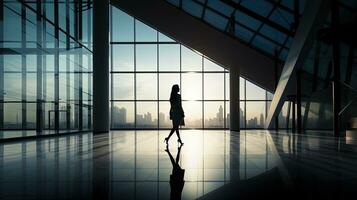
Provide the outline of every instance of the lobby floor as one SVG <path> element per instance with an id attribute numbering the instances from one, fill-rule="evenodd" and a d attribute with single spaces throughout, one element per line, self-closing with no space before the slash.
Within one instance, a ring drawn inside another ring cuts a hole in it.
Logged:
<path id="1" fill-rule="evenodd" d="M 302 135 L 297 135 L 282 131 L 277 133 L 263 130 L 253 130 L 237 132 L 209 130 L 183 130 L 181 133 L 184 144 L 180 149 L 175 136 L 171 137 L 167 151 L 163 141 L 169 131 L 113 131 L 109 134 L 94 135 L 90 134 L 71 135 L 0 144 L 0 199 L 171 199 L 224 199 L 253 198 L 297 199 L 301 198 L 308 199 L 324 198 L 329 199 L 345 199 L 352 193 L 356 196 L 355 190 L 357 183 L 357 141 L 349 138 L 336 139 L 318 132 Z"/>

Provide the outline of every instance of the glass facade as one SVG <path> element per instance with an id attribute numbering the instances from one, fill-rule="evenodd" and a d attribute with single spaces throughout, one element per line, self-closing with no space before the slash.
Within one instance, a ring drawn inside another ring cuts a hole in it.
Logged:
<path id="1" fill-rule="evenodd" d="M 168 114 L 170 107 L 169 100 L 172 84 L 179 84 L 181 89 L 182 102 L 185 113 L 185 128 L 197 128 L 214 129 L 229 128 L 229 72 L 202 54 L 183 45 L 141 22 L 115 7 L 111 7 L 111 79 L 111 129 L 118 129 L 163 129 L 172 127 Z M 271 94 L 265 90 L 242 78 L 240 82 L 241 110 L 241 128 L 263 128 L 266 116 Z"/>
<path id="2" fill-rule="evenodd" d="M 87 130 L 91 128 L 92 74 L 92 13 L 90 1 L 54 1 L 50 0 L 36 1 L 10 1 L 1 1 L 0 9 L 1 23 L 0 46 L 1 50 L 0 59 L 0 129 L 5 130 L 19 129 L 26 130 L 36 130 L 38 134 L 46 134 L 46 130 L 55 130 L 74 131 Z"/>
<path id="3" fill-rule="evenodd" d="M 3 22 L 1 26 L 0 43 L 2 51 L 0 57 L 0 130 L 34 130 L 30 133 L 9 135 L 0 134 L 2 138 L 75 131 L 88 130 L 92 129 L 92 4 L 88 1 L 49 1 L 25 2 L 11 1 L 1 2 L 1 15 Z M 216 129 L 229 128 L 229 71 L 200 53 L 185 46 L 119 10 L 111 6 L 110 49 L 111 129 L 164 129 L 172 127 L 168 115 L 170 106 L 168 101 L 172 85 L 179 84 L 186 113 L 184 128 L 195 128 Z M 241 98 L 241 128 L 263 128 L 271 94 L 241 77 L 240 84 Z"/>

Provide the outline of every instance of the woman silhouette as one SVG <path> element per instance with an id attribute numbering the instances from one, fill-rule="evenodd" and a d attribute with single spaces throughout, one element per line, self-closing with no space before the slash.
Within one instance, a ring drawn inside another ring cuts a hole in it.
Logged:
<path id="1" fill-rule="evenodd" d="M 168 137 L 165 138 L 164 143 L 165 141 L 168 146 L 168 142 L 173 133 L 176 131 L 177 137 L 178 137 L 178 141 L 182 146 L 183 142 L 181 140 L 179 132 L 179 125 L 185 125 L 184 122 L 184 112 L 182 108 L 181 97 L 181 96 L 182 95 L 178 94 L 179 90 L 179 86 L 176 84 L 172 86 L 172 88 L 170 98 L 170 106 L 171 104 L 170 113 L 170 119 L 172 120 L 173 126 Z"/>

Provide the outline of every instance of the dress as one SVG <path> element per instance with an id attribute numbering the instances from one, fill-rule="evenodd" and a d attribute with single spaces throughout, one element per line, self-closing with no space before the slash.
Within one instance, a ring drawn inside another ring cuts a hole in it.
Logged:
<path id="1" fill-rule="evenodd" d="M 173 124 L 173 126 L 184 125 L 185 125 L 184 120 L 184 112 L 182 108 L 181 97 L 181 95 L 177 94 L 177 96 L 174 101 L 170 101 L 171 106 L 170 111 L 170 119 L 172 120 Z"/>

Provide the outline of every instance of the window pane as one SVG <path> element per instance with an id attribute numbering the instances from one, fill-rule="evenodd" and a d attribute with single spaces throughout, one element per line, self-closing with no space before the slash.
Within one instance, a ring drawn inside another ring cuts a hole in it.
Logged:
<path id="1" fill-rule="evenodd" d="M 230 126 L 230 102 L 228 101 L 225 102 L 226 106 L 226 115 L 225 113 L 226 121 L 226 128 L 229 128 Z"/>
<path id="2" fill-rule="evenodd" d="M 172 126 L 172 122 L 169 117 L 170 103 L 169 101 L 159 102 L 159 120 L 160 128 L 171 128 Z"/>
<path id="3" fill-rule="evenodd" d="M 21 13 L 21 8 L 19 4 L 13 4 L 7 3 L 6 5 L 10 8 L 4 7 L 3 8 L 3 12 L 4 17 L 3 22 L 2 21 L 4 27 L 3 30 L 4 30 L 3 37 L 4 41 L 12 41 L 6 44 L 7 47 L 16 47 L 20 48 L 21 46 L 21 21 L 21 17 L 19 17 L 17 13 Z"/>
<path id="4" fill-rule="evenodd" d="M 207 9 L 204 18 L 204 20 L 210 24 L 221 30 L 224 30 L 228 22 L 228 19 L 221 16 L 212 11 Z"/>
<path id="5" fill-rule="evenodd" d="M 137 127 L 140 128 L 156 128 L 157 126 L 157 111 L 158 113 L 157 106 L 157 102 L 137 102 L 137 110 L 136 119 Z"/>
<path id="6" fill-rule="evenodd" d="M 159 32 L 159 42 L 176 42 L 174 40 L 167 36 Z"/>
<path id="7" fill-rule="evenodd" d="M 259 87 L 248 81 L 246 81 L 246 96 L 247 100 L 264 100 L 266 99 L 265 94 L 265 90 Z"/>
<path id="8" fill-rule="evenodd" d="M 163 44 L 159 45 L 159 67 L 160 71 L 179 71 L 180 69 L 180 46 L 177 44 Z"/>
<path id="9" fill-rule="evenodd" d="M 204 124 L 205 128 L 223 128 L 224 126 L 224 103 L 223 101 L 221 102 L 205 102 L 204 105 L 204 112 L 205 122 Z"/>
<path id="10" fill-rule="evenodd" d="M 139 71 L 157 71 L 157 45 L 136 45 L 136 70 Z"/>
<path id="11" fill-rule="evenodd" d="M 26 122 L 27 120 L 26 128 L 31 129 L 37 128 L 36 127 L 36 103 L 27 103 L 26 108 Z"/>
<path id="12" fill-rule="evenodd" d="M 22 104 L 20 103 L 5 103 L 4 106 L 4 128 L 7 129 L 17 129 L 21 128 L 22 122 Z"/>
<path id="13" fill-rule="evenodd" d="M 88 84 L 89 74 L 87 73 L 83 73 L 82 76 L 82 98 L 84 101 L 88 101 L 89 100 L 88 89 Z M 60 88 L 61 90 L 62 88 L 63 87 L 63 90 L 65 90 L 65 88 L 62 86 L 61 85 Z"/>
<path id="14" fill-rule="evenodd" d="M 142 74 L 138 73 L 136 76 L 137 83 L 136 84 L 136 96 L 138 100 L 152 100 L 157 99 L 157 74 L 152 73 L 148 73 Z"/>
<path id="15" fill-rule="evenodd" d="M 182 48 L 182 71 L 201 71 L 202 69 L 202 56 L 188 48 L 183 46 L 181 46 Z"/>
<path id="16" fill-rule="evenodd" d="M 83 107 L 82 108 L 82 119 L 83 123 L 82 124 L 82 128 L 85 129 L 83 130 L 88 129 L 88 112 L 89 114 L 88 108 L 89 107 L 85 106 Z M 60 115 L 61 116 L 63 113 L 60 114 Z"/>
<path id="17" fill-rule="evenodd" d="M 204 71 L 222 71 L 225 69 L 214 62 L 206 58 L 204 58 Z"/>
<path id="18" fill-rule="evenodd" d="M 130 16 L 124 12 L 114 7 L 112 7 L 112 41 L 119 42 L 133 42 L 134 40 L 134 18 Z"/>
<path id="19" fill-rule="evenodd" d="M 288 123 L 287 119 L 289 104 L 291 102 L 286 101 L 285 102 L 282 108 L 278 118 L 279 121 L 278 126 L 279 124 L 279 128 L 285 129 L 287 125 L 287 121 Z"/>
<path id="20" fill-rule="evenodd" d="M 3 56 L 4 60 L 4 71 L 6 72 L 10 71 L 15 72 L 21 72 L 22 66 L 21 56 L 15 55 L 5 55 Z"/>
<path id="21" fill-rule="evenodd" d="M 66 104 L 67 103 L 61 103 L 63 102 L 59 103 L 59 111 L 60 109 L 59 116 L 59 129 L 66 129 L 67 116 L 66 109 L 67 111 Z M 33 109 L 31 113 L 33 117 L 31 118 L 36 118 L 36 109 L 35 111 L 36 106 L 34 103 L 34 108 L 31 109 Z M 83 121 L 83 125 L 87 124 L 88 120 L 87 118 L 86 121 Z M 36 125 L 37 124 L 33 123 L 35 129 L 36 126 Z M 29 122 L 27 117 L 26 121 Z M 27 108 L 27 112 L 29 109 L 30 108 Z M 28 112 L 27 115 L 28 117 Z M 34 120 L 33 122 L 35 122 Z M 28 124 L 30 123 L 26 123 Z M 83 114 L 84 116 L 84 113 Z"/>
<path id="22" fill-rule="evenodd" d="M 222 73 L 206 73 L 208 74 L 204 74 L 204 99 L 211 100 L 224 100 L 224 74 Z"/>
<path id="23" fill-rule="evenodd" d="M 66 94 L 67 96 L 67 82 L 66 78 L 67 74 L 65 73 L 59 73 L 59 100 L 62 101 L 66 101 L 67 97 Z M 36 97 L 35 95 L 34 98 Z M 34 75 L 36 75 L 35 73 Z"/>
<path id="24" fill-rule="evenodd" d="M 185 128 L 202 128 L 202 102 L 190 101 L 186 101 L 182 102 L 184 113 L 185 111 Z"/>
<path id="25" fill-rule="evenodd" d="M 44 123 L 45 129 L 54 129 L 55 121 L 54 122 L 55 115 L 54 117 L 54 112 L 53 112 L 55 107 L 54 104 L 55 103 L 45 103 L 44 107 L 45 111 L 45 116 L 44 120 L 45 119 Z M 78 111 L 76 114 L 77 116 L 74 117 L 78 117 Z M 79 127 L 74 127 L 77 128 Z M 76 106 L 78 106 L 77 104 Z M 72 107 L 74 108 L 76 107 Z M 72 109 L 74 110 L 76 109 Z"/>
<path id="26" fill-rule="evenodd" d="M 113 71 L 133 71 L 134 69 L 134 45 L 112 45 L 113 51 L 112 57 L 113 67 Z"/>
<path id="27" fill-rule="evenodd" d="M 203 11 L 203 7 L 199 4 L 193 1 L 182 1 L 182 6 L 183 10 L 187 11 L 190 14 L 196 17 L 201 17 Z"/>
<path id="28" fill-rule="evenodd" d="M 275 94 L 273 94 L 269 92 L 267 92 L 267 100 L 272 100 L 274 95 Z"/>
<path id="29" fill-rule="evenodd" d="M 225 73 L 225 83 L 226 87 L 225 88 L 226 91 L 225 96 L 226 94 L 225 99 L 228 100 L 230 99 L 230 82 L 229 73 Z"/>
<path id="30" fill-rule="evenodd" d="M 245 100 L 245 79 L 240 77 L 240 100 Z"/>
<path id="31" fill-rule="evenodd" d="M 5 73 L 4 76 L 4 97 L 5 101 L 21 101 L 22 97 L 21 92 L 21 74 L 19 73 Z"/>
<path id="32" fill-rule="evenodd" d="M 184 100 L 201 100 L 202 98 L 202 74 L 200 73 L 183 73 L 182 76 L 182 88 L 181 86 L 182 98 Z"/>
<path id="33" fill-rule="evenodd" d="M 258 102 L 246 102 L 246 118 L 247 128 L 262 128 L 264 127 L 265 119 L 265 102 L 260 102 L 256 101 Z"/>
<path id="34" fill-rule="evenodd" d="M 35 72 L 37 69 L 37 56 L 35 55 L 26 55 L 26 71 L 30 71 Z"/>
<path id="35" fill-rule="evenodd" d="M 245 103 L 246 102 L 242 101 L 240 103 L 240 128 L 246 128 L 245 125 L 245 119 L 246 121 L 245 116 Z"/>
<path id="36" fill-rule="evenodd" d="M 52 72 L 54 72 L 54 56 L 52 55 L 46 55 L 44 58 L 45 64 L 43 68 L 43 71 Z M 79 65 L 78 67 L 78 63 L 75 63 L 76 67 L 75 65 L 75 69 L 78 69 Z"/>
<path id="37" fill-rule="evenodd" d="M 112 128 L 134 128 L 134 102 L 114 102 L 113 101 L 112 106 L 113 104 L 111 117 L 112 122 L 111 124 Z"/>
<path id="38" fill-rule="evenodd" d="M 153 42 L 157 41 L 157 31 L 143 23 L 137 20 L 135 20 L 136 32 L 136 41 L 139 42 Z"/>
<path id="39" fill-rule="evenodd" d="M 113 74 L 113 84 L 112 99 L 119 100 L 133 100 L 134 98 L 134 75 L 132 74 Z"/>
<path id="40" fill-rule="evenodd" d="M 169 100 L 171 92 L 171 89 L 174 84 L 179 84 L 180 82 L 180 74 L 178 73 L 160 73 L 159 76 L 159 99 L 162 100 Z"/>
<path id="41" fill-rule="evenodd" d="M 44 96 L 47 102 L 48 101 L 54 101 L 54 73 L 47 73 L 45 74 L 46 78 L 46 92 L 44 92 Z M 75 88 L 75 92 L 78 92 L 79 90 L 79 88 Z M 80 75 L 76 74 L 77 78 L 78 78 L 78 76 Z"/>

